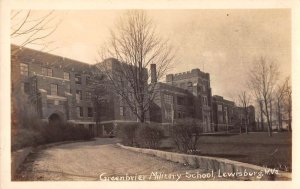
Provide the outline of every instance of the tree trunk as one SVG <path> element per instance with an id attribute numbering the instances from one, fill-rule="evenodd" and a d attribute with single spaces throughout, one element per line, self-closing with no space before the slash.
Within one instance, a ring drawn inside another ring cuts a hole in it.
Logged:
<path id="1" fill-rule="evenodd" d="M 145 122 L 145 112 L 142 105 L 138 105 L 138 122 L 143 123 Z"/>
<path id="2" fill-rule="evenodd" d="M 264 124 L 263 111 L 263 106 L 261 100 L 259 104 L 260 104 L 260 109 L 261 123 L 261 130 L 264 131 Z"/>
<path id="3" fill-rule="evenodd" d="M 246 134 L 248 134 L 248 130 L 249 122 L 248 116 L 246 117 L 246 121 L 245 128 L 246 126 L 245 130 Z"/>
<path id="4" fill-rule="evenodd" d="M 240 134 L 242 134 L 242 128 L 243 122 L 241 118 L 240 129 Z"/>
<path id="5" fill-rule="evenodd" d="M 278 112 L 277 111 L 278 115 L 278 131 L 281 131 L 282 127 L 282 120 L 281 111 L 280 102 L 278 98 L 277 102 L 277 106 Z"/>
<path id="6" fill-rule="evenodd" d="M 266 115 L 268 124 L 268 128 L 269 136 L 272 137 L 272 129 L 270 120 L 270 116 L 268 107 L 268 103 L 265 99 L 264 103 L 265 101 L 265 107 L 266 113 L 265 111 Z"/>

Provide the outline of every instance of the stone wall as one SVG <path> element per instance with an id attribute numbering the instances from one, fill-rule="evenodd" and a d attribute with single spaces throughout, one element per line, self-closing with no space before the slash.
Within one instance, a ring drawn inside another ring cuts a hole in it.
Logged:
<path id="1" fill-rule="evenodd" d="M 263 173 L 266 168 L 255 165 L 229 160 L 228 159 L 211 157 L 201 156 L 182 154 L 150 149 L 136 148 L 117 144 L 122 148 L 129 150 L 146 154 L 152 155 L 174 162 L 178 163 L 187 164 L 199 169 L 211 171 L 212 170 L 222 173 L 232 173 L 240 171 L 242 172 L 247 171 L 245 172 L 251 173 L 263 171 Z M 279 174 L 275 176 L 275 180 L 291 180 L 291 173 L 284 172 L 280 172 Z M 238 179 L 246 180 L 269 180 L 274 178 L 265 174 L 262 178 L 257 179 L 257 177 L 242 177 Z"/>

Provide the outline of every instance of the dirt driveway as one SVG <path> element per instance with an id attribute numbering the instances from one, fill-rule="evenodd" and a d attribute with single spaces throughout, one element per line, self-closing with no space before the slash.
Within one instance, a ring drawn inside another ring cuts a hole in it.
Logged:
<path id="1" fill-rule="evenodd" d="M 111 181 L 120 180 L 134 181 L 145 180 L 224 180 L 224 178 L 217 178 L 215 173 L 192 168 L 192 167 L 168 161 L 155 157 L 122 149 L 116 145 L 117 139 L 105 138 L 99 138 L 95 140 L 87 142 L 78 142 L 60 145 L 45 149 L 30 155 L 22 166 L 17 176 L 16 180 L 82 180 L 109 180 Z"/>

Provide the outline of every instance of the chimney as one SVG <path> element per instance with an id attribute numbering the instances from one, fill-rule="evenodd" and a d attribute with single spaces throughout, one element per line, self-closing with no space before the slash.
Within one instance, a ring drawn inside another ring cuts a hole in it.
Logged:
<path id="1" fill-rule="evenodd" d="M 156 83 L 157 81 L 156 66 L 156 64 L 152 64 L 150 65 L 151 73 L 151 83 Z"/>

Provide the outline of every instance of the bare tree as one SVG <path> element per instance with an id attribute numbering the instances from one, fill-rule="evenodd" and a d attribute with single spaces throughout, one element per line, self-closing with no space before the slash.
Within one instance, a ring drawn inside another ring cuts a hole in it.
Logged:
<path id="1" fill-rule="evenodd" d="M 278 130 L 279 132 L 282 128 L 282 106 L 284 99 L 284 98 L 287 93 L 286 93 L 288 89 L 287 90 L 289 79 L 290 78 L 286 78 L 286 80 L 280 85 L 278 85 L 275 95 L 276 101 L 277 116 L 278 122 Z"/>
<path id="2" fill-rule="evenodd" d="M 259 99 L 257 99 L 259 105 L 260 115 L 261 129 L 263 132 L 265 130 L 265 126 L 264 122 L 265 122 L 264 118 L 263 107 L 263 100 Z"/>
<path id="3" fill-rule="evenodd" d="M 249 81 L 249 85 L 250 87 L 253 91 L 258 101 L 262 102 L 262 111 L 263 113 L 266 117 L 268 125 L 269 136 L 272 136 L 272 118 L 270 109 L 271 109 L 270 105 L 272 102 L 272 98 L 279 75 L 278 65 L 273 62 L 265 57 L 260 57 L 259 59 L 255 61 L 252 68 L 249 73 L 250 80 Z"/>
<path id="4" fill-rule="evenodd" d="M 46 40 L 57 28 L 60 22 L 56 20 L 56 16 L 54 15 L 54 11 L 48 11 L 44 14 L 40 16 L 34 15 L 34 11 L 28 10 L 15 10 L 11 12 L 11 31 L 10 36 L 13 41 L 18 41 L 20 47 L 24 47 L 28 45 L 32 45 L 39 46 L 43 50 L 49 47 L 49 45 L 54 42 Z M 17 47 L 12 50 L 12 55 L 16 54 L 18 51 Z"/>
<path id="5" fill-rule="evenodd" d="M 243 109 L 244 120 L 245 130 L 246 134 L 248 134 L 249 118 L 249 106 L 251 98 L 251 96 L 245 91 L 243 91 L 238 95 L 239 103 Z M 241 123 L 240 129 L 241 127 L 242 129 L 242 124 Z M 241 133 L 242 131 L 242 130 L 241 128 L 240 131 Z"/>
<path id="6" fill-rule="evenodd" d="M 103 48 L 101 54 L 102 62 L 97 65 L 100 71 L 105 74 L 113 90 L 130 109 L 136 116 L 139 122 L 144 122 L 146 118 L 146 114 L 149 109 L 150 104 L 153 100 L 156 94 L 155 90 L 156 82 L 164 76 L 169 68 L 173 57 L 172 49 L 167 41 L 158 36 L 155 26 L 152 20 L 147 16 L 145 11 L 137 10 L 127 12 L 121 17 L 114 30 L 111 30 L 111 35 L 108 44 Z M 119 61 L 112 66 L 111 61 L 106 61 L 109 56 Z M 148 73 L 148 70 L 151 64 L 156 64 L 156 69 L 152 69 L 153 73 Z M 150 75 L 155 76 L 150 85 L 147 84 L 150 80 Z"/>
<path id="7" fill-rule="evenodd" d="M 47 11 L 43 16 L 37 16 L 34 11 L 28 10 L 15 10 L 11 12 L 11 21 L 10 36 L 12 42 L 17 42 L 20 46 L 12 46 L 11 51 L 11 68 L 12 88 L 11 86 L 12 101 L 11 105 L 12 111 L 12 118 L 13 122 L 12 127 L 12 133 L 17 133 L 18 129 L 15 128 L 19 125 L 26 126 L 26 122 L 30 124 L 27 120 L 32 120 L 34 116 L 31 114 L 29 114 L 25 111 L 20 111 L 23 106 L 31 109 L 31 107 L 38 107 L 36 106 L 32 105 L 38 101 L 33 101 L 34 95 L 24 95 L 21 89 L 22 85 L 20 75 L 20 61 L 18 58 L 18 54 L 22 48 L 28 45 L 32 45 L 39 46 L 41 50 L 45 50 L 53 42 L 46 39 L 57 29 L 60 22 L 56 20 L 56 16 L 54 15 L 54 11 Z M 33 111 L 38 114 L 37 110 Z M 17 134 L 13 134 L 12 137 Z"/>
<path id="8" fill-rule="evenodd" d="M 292 89 L 290 77 L 288 77 L 286 83 L 286 87 L 284 97 L 285 105 L 288 115 L 288 130 L 291 131 L 292 131 Z"/>

